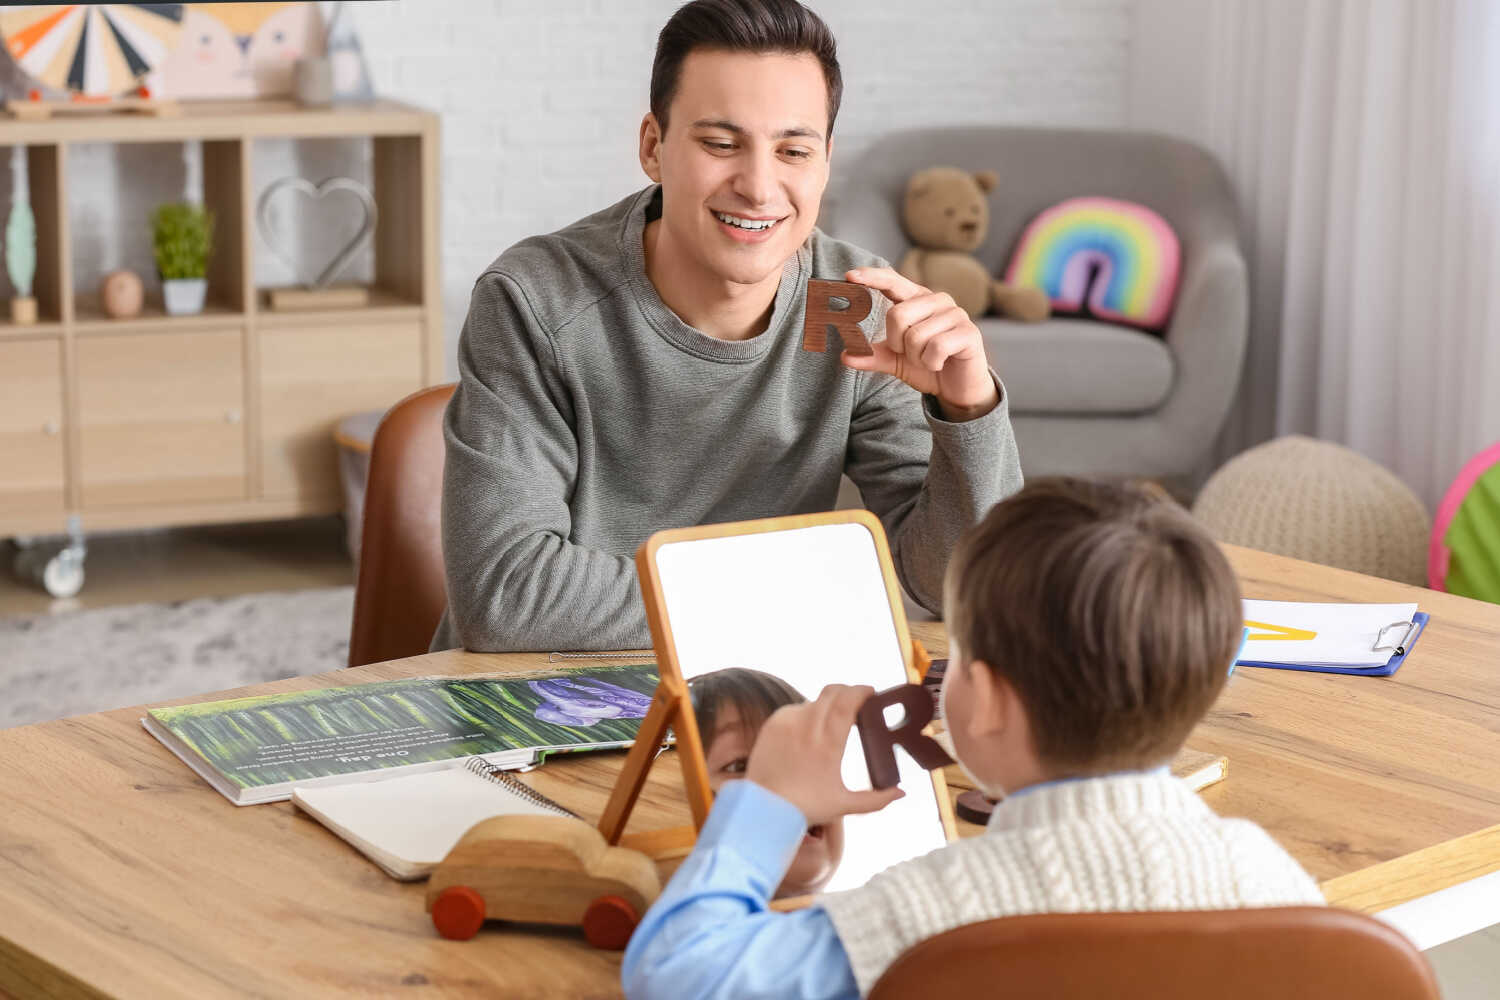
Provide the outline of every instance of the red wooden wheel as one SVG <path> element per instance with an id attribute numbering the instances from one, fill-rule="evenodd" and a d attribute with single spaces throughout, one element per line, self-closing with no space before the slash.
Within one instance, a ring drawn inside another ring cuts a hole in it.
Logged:
<path id="1" fill-rule="evenodd" d="M 433 924 L 441 936 L 455 940 L 468 940 L 477 934 L 485 919 L 485 903 L 483 897 L 475 890 L 467 886 L 456 885 L 445 888 L 434 902 L 431 911 Z"/>
<path id="2" fill-rule="evenodd" d="M 625 899 L 616 895 L 606 895 L 594 900 L 585 912 L 582 923 L 586 940 L 594 947 L 606 950 L 622 950 L 628 942 L 640 918 L 634 907 Z"/>

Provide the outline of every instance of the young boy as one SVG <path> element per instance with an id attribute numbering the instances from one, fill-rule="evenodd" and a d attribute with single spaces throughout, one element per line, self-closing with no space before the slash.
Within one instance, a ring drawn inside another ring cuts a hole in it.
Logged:
<path id="1" fill-rule="evenodd" d="M 943 685 L 944 716 L 959 762 L 981 788 L 1001 798 L 984 833 L 888 869 L 858 889 L 825 897 L 795 914 L 767 911 L 770 893 L 807 826 L 882 807 L 899 791 L 849 791 L 840 779 L 840 760 L 855 713 L 871 689 L 831 686 L 814 702 L 783 708 L 763 725 L 742 780 L 722 788 L 695 848 L 637 930 L 625 955 L 622 976 L 629 997 L 851 997 L 867 993 L 892 961 L 921 940 L 963 924 L 1027 913 L 1209 909 L 1322 903 L 1317 885 L 1263 830 L 1248 821 L 1218 818 L 1166 765 L 1218 696 L 1241 638 L 1242 612 L 1236 579 L 1220 550 L 1182 508 L 1135 490 L 1065 479 L 1041 480 L 996 507 L 956 548 L 945 581 L 950 665 Z"/>
<path id="2" fill-rule="evenodd" d="M 727 668 L 695 677 L 688 685 L 702 744 L 711 788 L 716 795 L 727 782 L 743 778 L 749 757 L 766 720 L 783 706 L 807 702 L 805 697 L 785 681 L 769 673 L 743 668 Z M 834 875 L 843 853 L 844 833 L 841 818 L 808 827 L 774 894 L 776 899 L 817 893 Z"/>

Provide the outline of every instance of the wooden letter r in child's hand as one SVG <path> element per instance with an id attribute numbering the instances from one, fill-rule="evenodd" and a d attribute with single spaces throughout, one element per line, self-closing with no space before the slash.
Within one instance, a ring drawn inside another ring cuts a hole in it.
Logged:
<path id="1" fill-rule="evenodd" d="M 908 684 L 886 690 L 870 697 L 860 708 L 857 715 L 857 722 L 873 788 L 880 789 L 896 786 L 899 779 L 898 763 L 894 751 L 896 745 L 902 745 L 923 768 L 930 770 L 949 765 L 953 761 L 936 741 L 920 731 L 933 719 L 934 705 L 931 693 L 920 685 Z M 884 715 L 886 708 L 900 705 L 905 715 L 898 726 L 889 727 Z"/>

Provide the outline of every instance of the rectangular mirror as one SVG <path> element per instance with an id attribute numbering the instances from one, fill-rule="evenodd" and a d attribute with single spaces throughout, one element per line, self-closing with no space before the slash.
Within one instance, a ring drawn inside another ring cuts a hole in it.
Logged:
<path id="1" fill-rule="evenodd" d="M 901 598 L 882 527 L 872 513 L 861 510 L 705 526 L 658 533 L 646 543 L 638 560 L 663 683 L 676 675 L 689 683 L 719 670 L 742 668 L 772 674 L 810 701 L 829 683 L 868 684 L 879 690 L 917 681 Z M 842 856 L 823 892 L 856 887 L 886 867 L 937 848 L 953 837 L 952 813 L 941 771 L 927 772 L 898 747 L 899 782 L 906 796 L 875 814 L 845 818 Z M 851 790 L 871 787 L 857 732 L 852 731 L 843 759 L 842 776 Z"/>

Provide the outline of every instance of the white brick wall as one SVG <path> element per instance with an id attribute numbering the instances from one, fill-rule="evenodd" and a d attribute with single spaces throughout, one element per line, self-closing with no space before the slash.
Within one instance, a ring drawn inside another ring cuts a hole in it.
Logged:
<path id="1" fill-rule="evenodd" d="M 378 90 L 442 112 L 442 276 L 450 362 L 473 279 L 502 249 L 526 235 L 555 229 L 646 184 L 635 155 L 638 124 L 644 114 L 655 35 L 680 0 L 390 0 L 349 4 Z M 987 121 L 1078 126 L 1123 126 L 1128 114 L 1129 49 L 1133 0 L 812 0 L 838 38 L 846 89 L 836 133 L 835 173 L 881 131 L 903 126 Z M 168 149 L 165 168 L 144 169 L 148 154 L 98 147 L 74 159 L 70 173 L 73 217 L 90 223 L 75 247 L 75 270 L 84 289 L 113 265 L 152 270 L 145 221 L 152 204 L 176 196 L 184 175 Z M 331 142 L 259 143 L 253 160 L 257 189 L 276 176 L 295 171 L 315 180 L 338 172 L 369 179 L 368 145 Z M 261 247 L 256 270 L 263 282 L 287 280 L 284 268 Z M 0 193 L 10 187 L 0 163 Z"/>

